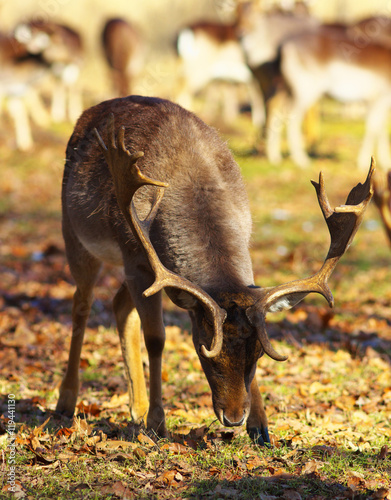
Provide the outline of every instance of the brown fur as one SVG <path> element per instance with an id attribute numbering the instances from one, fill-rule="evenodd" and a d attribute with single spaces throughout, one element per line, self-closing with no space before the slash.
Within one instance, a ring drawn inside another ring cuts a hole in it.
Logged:
<path id="1" fill-rule="evenodd" d="M 200 31 L 208 35 L 212 39 L 219 43 L 225 43 L 229 41 L 237 41 L 238 37 L 237 28 L 238 28 L 237 23 L 229 24 L 225 24 L 209 22 L 200 22 L 189 26 L 189 30 L 190 29 L 195 32 Z"/>
<path id="2" fill-rule="evenodd" d="M 107 62 L 112 71 L 113 87 L 118 96 L 126 96 L 130 94 L 131 90 L 132 80 L 134 77 L 134 72 L 131 68 L 131 61 L 137 56 L 137 52 L 140 48 L 141 41 L 139 32 L 135 27 L 123 19 L 109 19 L 105 25 L 102 34 L 102 42 Z"/>

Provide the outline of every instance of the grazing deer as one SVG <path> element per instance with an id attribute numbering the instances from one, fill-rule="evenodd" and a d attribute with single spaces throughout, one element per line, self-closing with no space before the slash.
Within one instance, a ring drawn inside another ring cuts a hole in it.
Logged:
<path id="1" fill-rule="evenodd" d="M 365 136 L 358 157 L 358 166 L 364 169 L 368 157 L 377 150 L 379 163 L 386 167 L 391 166 L 391 160 L 386 122 L 391 104 L 391 49 L 384 46 L 371 43 L 359 47 L 343 28 L 324 26 L 315 31 L 295 36 L 283 43 L 280 50 L 280 70 L 289 91 L 290 101 L 287 119 L 287 134 L 289 151 L 294 162 L 303 167 L 308 165 L 310 161 L 305 151 L 301 129 L 304 115 L 310 107 L 326 94 L 343 103 L 366 101 L 368 105 Z M 275 107 L 267 128 L 267 148 L 269 161 L 276 164 L 281 161 L 281 138 L 283 110 Z"/>
<path id="2" fill-rule="evenodd" d="M 26 50 L 25 46 L 19 43 L 16 38 L 8 34 L 0 33 L 0 111 L 3 103 L 4 109 L 11 118 L 14 126 L 17 149 L 24 151 L 31 149 L 33 142 L 30 123 L 30 116 L 36 124 L 43 126 L 47 125 L 49 118 L 39 97 L 38 88 L 48 74 L 48 69 L 46 64 L 38 58 L 32 58 Z"/>
<path id="3" fill-rule="evenodd" d="M 138 30 L 131 24 L 124 19 L 116 18 L 107 21 L 102 32 L 102 42 L 106 59 L 111 71 L 113 86 L 116 95 L 123 97 L 130 94 L 134 78 L 140 73 L 144 62 L 144 48 L 141 36 Z"/>
<path id="4" fill-rule="evenodd" d="M 83 62 L 83 46 L 80 34 L 68 26 L 50 21 L 39 21 L 22 22 L 16 26 L 14 30 L 15 37 L 31 56 L 38 56 L 50 69 L 51 73 L 55 80 L 52 93 L 51 113 L 53 122 L 62 122 L 68 119 L 74 123 L 82 112 L 82 96 L 79 81 L 80 73 Z"/>
<path id="5" fill-rule="evenodd" d="M 373 168 L 372 164 L 366 181 L 351 190 L 345 205 L 332 210 L 326 196 L 323 178 L 314 183 L 320 205 L 331 235 L 331 247 L 322 268 L 312 277 L 266 289 L 255 287 L 249 250 L 251 219 L 248 200 L 239 169 L 226 145 L 213 130 L 193 114 L 169 101 L 150 97 L 130 96 L 100 103 L 82 114 L 68 143 L 62 191 L 63 231 L 70 270 L 76 282 L 72 313 L 73 327 L 68 367 L 60 389 L 57 411 L 67 415 L 73 415 L 79 388 L 78 371 L 84 332 L 92 301 L 92 290 L 103 261 L 123 265 L 126 279 L 114 298 L 114 308 L 127 376 L 131 414 L 135 421 L 146 419 L 147 426 L 161 436 L 167 435 L 162 398 L 161 366 L 165 337 L 162 315 L 161 289 L 165 289 L 172 301 L 190 313 L 194 345 L 211 388 L 214 411 L 224 426 L 238 426 L 246 423 L 249 435 L 260 444 L 269 443 L 267 420 L 255 375 L 257 360 L 265 353 L 277 361 L 287 359 L 273 348 L 266 331 L 265 318 L 267 312 L 290 308 L 311 292 L 321 293 L 332 306 L 334 300 L 326 282 L 337 262 L 353 239 L 372 195 L 370 184 Z M 150 392 L 148 403 L 140 353 L 140 319 L 149 358 Z"/>
<path id="6" fill-rule="evenodd" d="M 200 92 L 205 91 L 207 104 L 208 115 L 213 115 L 218 105 L 222 105 L 224 121 L 231 121 L 237 116 L 239 108 L 238 95 L 238 86 L 245 87 L 251 106 L 253 124 L 259 127 L 264 123 L 264 106 L 262 96 L 255 80 L 245 61 L 243 53 L 239 43 L 236 24 L 224 24 L 208 22 L 200 22 L 183 29 L 179 34 L 177 40 L 177 51 L 182 64 L 183 80 L 182 89 L 176 100 L 183 106 L 189 109 L 193 109 L 193 100 Z"/>

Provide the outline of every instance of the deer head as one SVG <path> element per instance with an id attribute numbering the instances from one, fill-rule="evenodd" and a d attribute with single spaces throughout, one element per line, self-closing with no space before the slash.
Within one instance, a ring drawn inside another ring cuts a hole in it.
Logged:
<path id="1" fill-rule="evenodd" d="M 114 129 L 114 119 L 112 115 L 109 127 L 109 145 L 105 144 L 95 128 L 95 133 L 112 175 L 118 204 L 138 242 L 143 249 L 155 278 L 154 282 L 142 295 L 148 297 L 165 288 L 175 302 L 189 310 L 192 321 L 194 344 L 212 391 L 214 411 L 222 424 L 229 426 L 241 425 L 247 420 L 247 428 L 261 426 L 253 408 L 254 401 L 259 395 L 253 381 L 258 359 L 265 353 L 276 361 L 283 361 L 288 358 L 276 352 L 271 344 L 266 328 L 266 317 L 267 313 L 291 308 L 311 292 L 322 294 L 333 307 L 333 297 L 327 282 L 338 261 L 350 245 L 372 196 L 371 180 L 374 170 L 373 159 L 365 182 L 354 187 L 349 194 L 345 204 L 332 210 L 326 194 L 323 177 L 320 173 L 319 182 L 313 182 L 321 209 L 331 236 L 331 244 L 325 260 L 319 271 L 313 276 L 270 288 L 260 288 L 242 285 L 238 290 L 215 290 L 205 291 L 196 284 L 172 272 L 162 264 L 150 240 L 149 233 L 168 184 L 145 176 L 137 166 L 138 159 L 143 156 L 143 151 L 130 155 L 124 144 L 124 127 L 120 128 L 118 135 L 118 147 Z M 151 209 L 144 221 L 138 217 L 133 200 L 134 194 L 143 185 L 154 186 L 156 190 Z"/>

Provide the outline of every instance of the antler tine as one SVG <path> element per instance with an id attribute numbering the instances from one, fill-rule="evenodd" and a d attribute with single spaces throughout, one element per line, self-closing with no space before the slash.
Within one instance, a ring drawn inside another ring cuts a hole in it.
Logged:
<path id="1" fill-rule="evenodd" d="M 375 160 L 372 156 L 370 166 L 366 181 L 362 184 L 360 183 L 352 189 L 347 198 L 346 204 L 335 208 L 334 212 L 327 209 L 330 207 L 324 187 L 323 178 L 321 174 L 319 184 L 312 182 L 317 192 L 319 203 L 329 230 L 331 241 L 329 250 L 324 263 L 321 269 L 317 274 L 325 285 L 336 265 L 339 260 L 349 247 L 362 221 L 366 209 L 373 195 L 373 189 L 371 180 L 375 170 Z M 326 208 L 323 204 L 326 203 Z"/>
<path id="2" fill-rule="evenodd" d="M 373 198 L 376 205 L 379 210 L 382 221 L 387 235 L 390 243 L 391 243 L 391 170 L 389 170 L 387 174 L 385 180 L 382 176 L 380 179 L 378 174 L 373 179 L 374 194 Z"/>
<path id="3" fill-rule="evenodd" d="M 247 310 L 247 314 L 252 324 L 258 321 L 254 318 L 257 314 L 263 319 L 268 311 L 274 312 L 280 310 L 289 309 L 302 300 L 308 294 L 312 292 L 318 293 L 324 296 L 332 308 L 334 300 L 327 282 L 338 261 L 350 245 L 362 221 L 366 209 L 373 195 L 371 181 L 375 168 L 375 161 L 372 156 L 370 168 L 364 185 L 360 183 L 352 189 L 347 198 L 346 204 L 332 209 L 325 190 L 323 174 L 320 172 L 319 183 L 311 181 L 316 190 L 319 203 L 330 233 L 331 241 L 329 250 L 321 269 L 314 275 L 308 278 L 294 281 L 274 287 L 266 289 L 264 295 L 252 306 Z M 277 360 L 282 360 L 283 356 L 270 349 L 270 341 L 263 323 L 257 327 L 260 341 L 267 355 Z"/>
<path id="4" fill-rule="evenodd" d="M 133 233 L 144 250 L 155 277 L 154 283 L 142 293 L 146 298 L 167 287 L 178 288 L 196 297 L 213 319 L 214 333 L 211 349 L 201 346 L 202 353 L 207 357 L 214 357 L 221 351 L 223 339 L 222 325 L 226 317 L 226 312 L 200 287 L 184 278 L 177 275 L 166 268 L 161 262 L 150 240 L 149 233 L 150 227 L 155 217 L 164 194 L 164 190 L 169 184 L 148 177 L 142 173 L 136 163 L 139 158 L 143 156 L 143 152 L 138 152 L 132 155 L 126 148 L 124 141 L 124 127 L 120 128 L 118 136 L 119 149 L 116 145 L 114 127 L 114 116 L 111 114 L 108 126 L 109 145 L 107 148 L 96 128 L 95 133 L 112 175 L 118 203 Z M 134 193 L 143 185 L 152 185 L 158 188 L 155 194 L 151 209 L 146 218 L 142 222 L 138 217 L 133 200 Z"/>

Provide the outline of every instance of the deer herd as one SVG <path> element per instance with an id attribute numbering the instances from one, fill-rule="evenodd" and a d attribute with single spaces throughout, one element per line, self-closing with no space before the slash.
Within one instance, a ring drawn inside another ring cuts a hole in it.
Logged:
<path id="1" fill-rule="evenodd" d="M 388 111 L 391 105 L 391 26 L 388 18 L 379 16 L 350 25 L 322 24 L 305 12 L 254 12 L 251 6 L 241 6 L 236 22 L 226 25 L 204 22 L 185 27 L 177 36 L 177 50 L 183 66 L 180 89 L 172 100 L 129 94 L 145 62 L 145 43 L 138 29 L 123 18 L 109 19 L 102 29 L 103 54 L 110 69 L 114 94 L 118 96 L 83 110 L 80 76 L 86 55 L 81 36 L 70 27 L 53 22 L 29 21 L 18 24 L 11 33 L 0 34 L 0 99 L 14 123 L 17 148 L 28 151 L 33 144 L 29 118 L 41 126 L 51 121 L 78 120 L 67 146 L 62 191 L 62 226 L 67 258 L 76 289 L 73 300 L 71 342 L 68 365 L 60 389 L 56 412 L 70 417 L 74 413 L 79 389 L 79 366 L 84 333 L 93 300 L 93 289 L 104 262 L 123 267 L 124 281 L 114 297 L 113 306 L 124 361 L 132 419 L 163 437 L 168 435 L 163 407 L 162 356 L 165 340 L 162 305 L 163 289 L 173 303 L 189 312 L 194 346 L 209 384 L 216 418 L 226 427 L 245 425 L 252 440 L 261 445 L 269 444 L 268 422 L 255 373 L 258 360 L 265 354 L 280 362 L 288 359 L 274 349 L 267 333 L 266 314 L 294 307 L 310 293 L 319 293 L 333 306 L 328 279 L 357 232 L 373 193 L 374 158 L 366 179 L 351 190 L 344 204 L 333 209 L 328 201 L 323 174 L 312 184 L 332 240 L 323 264 L 315 275 L 266 289 L 255 285 L 249 248 L 252 225 L 245 185 L 231 151 L 214 130 L 188 109 L 200 92 L 206 92 L 208 109 L 216 105 L 217 96 L 225 96 L 222 110 L 228 120 L 240 109 L 238 94 L 250 103 L 254 125 L 264 129 L 267 156 L 271 165 L 282 162 L 281 135 L 286 125 L 288 149 L 294 163 L 303 168 L 309 164 L 302 129 L 306 113 L 324 94 L 344 103 L 360 101 L 367 104 L 365 132 L 357 164 L 364 169 L 375 152 L 381 167 L 391 167 L 387 126 Z M 382 216 L 391 228 L 389 191 L 375 188 L 375 202 L 384 208 Z M 146 389 L 141 352 L 141 327 L 149 360 L 149 398 Z M 43 89 L 50 89 L 51 111 L 45 110 Z M 208 93 L 215 85 L 230 92 Z"/>

